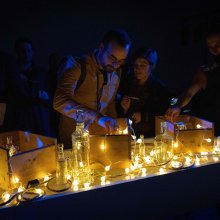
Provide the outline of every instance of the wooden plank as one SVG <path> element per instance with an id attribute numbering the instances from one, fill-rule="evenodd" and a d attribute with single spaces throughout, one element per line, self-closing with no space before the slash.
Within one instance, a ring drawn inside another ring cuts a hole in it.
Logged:
<path id="1" fill-rule="evenodd" d="M 5 149 L 1 147 L 0 148 L 0 188 L 4 189 L 5 190 L 9 189 L 10 187 L 10 181 L 9 170 L 8 157 L 9 157 L 8 155 L 8 151 Z"/>

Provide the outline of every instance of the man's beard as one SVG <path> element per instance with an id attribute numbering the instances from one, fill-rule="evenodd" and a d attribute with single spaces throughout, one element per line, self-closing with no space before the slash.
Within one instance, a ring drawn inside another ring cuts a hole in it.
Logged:
<path id="1" fill-rule="evenodd" d="M 216 55 L 212 55 L 213 60 L 214 60 L 217 65 L 220 65 L 220 54 Z"/>
<path id="2" fill-rule="evenodd" d="M 106 66 L 103 66 L 104 71 L 108 73 L 112 73 L 116 71 L 118 69 L 113 67 L 114 66 L 108 65 L 104 65 Z"/>

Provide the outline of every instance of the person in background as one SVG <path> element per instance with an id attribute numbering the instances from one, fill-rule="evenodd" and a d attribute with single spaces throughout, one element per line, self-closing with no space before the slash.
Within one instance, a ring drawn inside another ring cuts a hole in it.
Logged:
<path id="1" fill-rule="evenodd" d="M 220 79 L 220 27 L 215 27 L 207 32 L 206 37 L 206 43 L 210 54 L 212 59 L 210 64 L 206 66 L 201 67 L 195 75 L 193 80 L 191 84 L 182 94 L 179 98 L 177 104 L 171 108 L 168 108 L 166 112 L 166 117 L 171 120 L 175 120 L 181 112 L 183 108 L 189 104 L 191 104 L 192 114 L 205 119 L 211 121 L 215 123 L 215 135 L 220 135 L 220 103 L 218 99 L 218 94 L 220 94 L 220 85 L 219 87 Z"/>
<path id="2" fill-rule="evenodd" d="M 49 98 L 48 94 L 45 89 L 45 71 L 34 63 L 33 58 L 33 46 L 31 41 L 28 38 L 22 37 L 16 40 L 15 45 L 15 51 L 17 58 L 14 69 L 15 70 L 8 84 L 9 88 L 9 92 L 8 107 L 6 113 L 6 122 L 8 130 L 13 130 L 18 129 L 28 131 L 35 133 L 46 135 L 50 135 L 49 120 L 49 115 L 48 102 Z"/>
<path id="3" fill-rule="evenodd" d="M 132 57 L 132 73 L 130 79 L 126 82 L 124 95 L 119 104 L 119 116 L 124 117 L 128 117 L 133 120 L 133 126 L 136 136 L 140 136 L 142 134 L 146 137 L 150 137 L 154 136 L 155 132 L 155 115 L 163 115 L 165 111 L 169 105 L 170 93 L 159 79 L 155 76 L 154 72 L 158 59 L 158 55 L 156 51 L 151 48 L 141 47 L 135 51 Z"/>
<path id="4" fill-rule="evenodd" d="M 130 39 L 126 32 L 120 29 L 107 31 L 103 37 L 98 48 L 93 52 L 86 55 L 79 59 L 75 59 L 71 56 L 66 59 L 66 70 L 64 72 L 56 91 L 54 99 L 54 108 L 61 113 L 59 132 L 60 139 L 64 144 L 66 148 L 71 147 L 72 146 L 71 139 L 71 135 L 74 130 L 77 117 L 76 111 L 81 109 L 84 113 L 86 125 L 90 127 L 90 123 L 95 123 L 106 129 L 107 134 L 117 129 L 117 121 L 113 118 L 116 117 L 116 112 L 114 104 L 115 97 L 120 80 L 120 68 L 124 63 L 129 51 L 131 43 Z"/>

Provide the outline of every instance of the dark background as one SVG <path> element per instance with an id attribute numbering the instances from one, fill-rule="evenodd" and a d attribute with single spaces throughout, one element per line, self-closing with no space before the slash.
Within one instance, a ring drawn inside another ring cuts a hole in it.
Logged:
<path id="1" fill-rule="evenodd" d="M 17 37 L 23 36 L 27 36 L 33 41 L 35 52 L 35 62 L 47 68 L 47 58 L 49 54 L 56 53 L 61 56 L 68 54 L 79 55 L 92 50 L 98 46 L 103 33 L 113 28 L 119 27 L 125 29 L 129 34 L 132 40 L 132 50 L 140 46 L 145 45 L 155 48 L 158 52 L 159 56 L 159 60 L 156 72 L 171 88 L 177 91 L 181 91 L 190 81 L 194 73 L 207 59 L 207 52 L 204 41 L 202 37 L 205 29 L 211 24 L 215 22 L 220 23 L 220 1 L 206 0 L 205 2 L 195 1 L 132 1 L 84 1 L 48 0 L 42 1 L 25 0 L 21 1 L 15 1 L 1 2 L 0 11 L 0 50 L 8 52 L 12 54 L 14 42 Z"/>

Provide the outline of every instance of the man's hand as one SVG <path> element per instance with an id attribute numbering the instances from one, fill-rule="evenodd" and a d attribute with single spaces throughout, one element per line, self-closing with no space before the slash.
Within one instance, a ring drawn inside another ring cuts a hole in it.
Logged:
<path id="1" fill-rule="evenodd" d="M 165 114 L 166 117 L 171 121 L 175 120 L 180 114 L 181 110 L 182 109 L 178 107 L 174 107 L 172 108 L 168 108 Z"/>
<path id="2" fill-rule="evenodd" d="M 103 116 L 98 119 L 98 124 L 106 129 L 106 133 L 109 134 L 115 133 L 119 127 L 119 126 L 116 120 L 113 118 L 107 116 Z"/>
<path id="3" fill-rule="evenodd" d="M 141 113 L 140 112 L 136 112 L 132 115 L 132 119 L 133 119 L 135 124 L 139 123 L 141 120 Z"/>
<path id="4" fill-rule="evenodd" d="M 129 108 L 131 104 L 131 100 L 128 96 L 124 96 L 121 102 L 121 105 L 125 112 L 127 112 L 127 111 Z"/>

